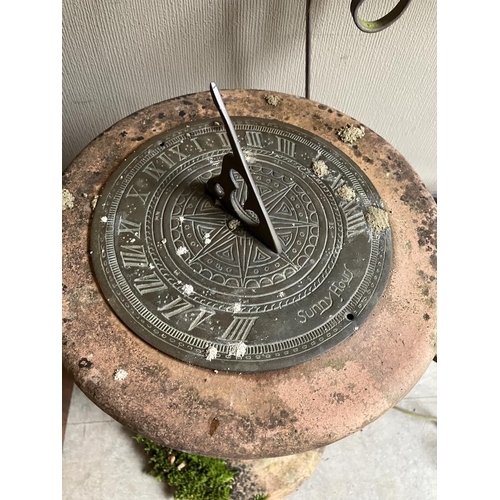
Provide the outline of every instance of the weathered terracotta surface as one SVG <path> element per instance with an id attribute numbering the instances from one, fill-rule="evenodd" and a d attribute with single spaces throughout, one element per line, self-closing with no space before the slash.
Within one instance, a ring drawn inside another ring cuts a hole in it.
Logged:
<path id="1" fill-rule="evenodd" d="M 282 99 L 276 107 L 266 104 L 264 91 L 233 90 L 222 92 L 229 114 L 236 116 L 250 115 L 281 120 L 311 131 L 329 141 L 355 160 L 376 187 L 390 215 L 394 249 L 393 267 L 386 290 L 369 318 L 355 334 L 334 349 L 308 362 L 291 368 L 258 374 L 239 375 L 219 373 L 185 364 L 157 351 L 127 329 L 113 313 L 101 295 L 92 273 L 89 257 L 90 200 L 98 193 L 111 171 L 142 142 L 172 127 L 200 118 L 219 117 L 208 92 L 178 98 L 153 105 L 122 120 L 95 139 L 73 162 L 63 175 L 63 186 L 75 196 L 74 207 L 63 211 L 63 363 L 84 393 L 104 411 L 128 427 L 157 442 L 177 449 L 209 456 L 247 459 L 290 455 L 321 447 L 351 434 L 379 417 L 404 397 L 420 378 L 436 353 L 436 204 L 413 169 L 394 148 L 365 125 L 365 136 L 354 145 L 344 144 L 336 137 L 335 129 L 359 122 L 321 104 L 284 94 L 274 93 Z M 115 380 L 113 374 L 119 368 L 129 373 L 123 380 Z M 211 423 L 215 418 L 220 422 L 215 433 L 210 434 Z"/>

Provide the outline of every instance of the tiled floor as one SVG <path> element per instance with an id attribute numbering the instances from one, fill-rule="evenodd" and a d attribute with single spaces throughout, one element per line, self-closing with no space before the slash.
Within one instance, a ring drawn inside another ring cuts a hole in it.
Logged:
<path id="1" fill-rule="evenodd" d="M 435 422 L 411 416 L 396 410 L 391 410 L 379 419 L 353 435 L 327 447 L 320 463 L 312 475 L 288 500 L 433 500 L 437 498 L 436 488 L 437 482 L 437 426 Z M 78 388 L 74 387 L 70 407 L 63 450 L 63 500 L 168 500 L 173 498 L 172 492 L 167 490 L 164 484 L 143 473 L 147 464 L 147 459 L 141 447 L 131 438 L 134 434 L 96 407 Z M 437 416 L 437 363 L 433 362 L 417 385 L 398 406 L 419 414 Z"/>

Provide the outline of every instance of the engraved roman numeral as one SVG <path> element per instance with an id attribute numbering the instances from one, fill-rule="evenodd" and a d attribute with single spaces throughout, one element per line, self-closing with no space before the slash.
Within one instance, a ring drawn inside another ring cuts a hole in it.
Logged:
<path id="1" fill-rule="evenodd" d="M 295 155 L 295 143 L 289 140 L 285 139 L 281 137 L 277 137 L 277 141 L 278 145 L 277 144 L 278 151 L 285 154 L 290 157 L 294 157 Z"/>
<path id="2" fill-rule="evenodd" d="M 331 182 L 331 187 L 332 189 L 336 189 L 339 187 L 340 187 L 345 184 L 345 182 L 342 178 L 342 175 L 339 173 L 333 180 L 332 184 Z"/>
<path id="3" fill-rule="evenodd" d="M 157 275 L 153 272 L 151 274 L 134 279 L 134 285 L 141 294 L 142 295 L 148 293 L 157 292 L 167 289 L 166 285 L 161 281 Z"/>
<path id="4" fill-rule="evenodd" d="M 145 206 L 148 197 L 150 193 L 139 193 L 135 187 L 133 186 L 132 185 L 129 191 L 126 195 L 127 198 L 132 197 L 138 197 L 142 202 Z"/>
<path id="5" fill-rule="evenodd" d="M 187 158 L 187 155 L 181 152 L 180 149 L 180 144 L 177 145 L 169 149 L 169 151 L 178 156 L 178 159 L 179 161 L 184 159 Z"/>
<path id="6" fill-rule="evenodd" d="M 190 325 L 188 329 L 188 331 L 190 331 L 194 329 L 194 328 L 202 323 L 212 317 L 216 313 L 213 311 L 209 311 L 202 309 L 198 315 Z"/>
<path id="7" fill-rule="evenodd" d="M 155 179 L 157 181 L 165 174 L 165 170 L 162 169 L 157 166 L 152 162 L 149 162 L 144 168 L 143 172 L 149 175 Z"/>
<path id="8" fill-rule="evenodd" d="M 218 132 L 217 135 L 218 135 L 222 146 L 226 148 L 231 148 L 230 141 L 229 143 L 228 137 L 226 132 Z"/>
<path id="9" fill-rule="evenodd" d="M 122 217 L 120 217 L 118 225 L 118 234 L 126 233 L 130 233 L 135 236 L 139 238 L 141 237 L 141 229 L 142 223 L 137 223 L 126 219 Z"/>
<path id="10" fill-rule="evenodd" d="M 169 167 L 173 167 L 175 165 L 175 161 L 173 160 L 168 156 L 167 156 L 165 152 L 163 152 L 157 156 L 157 160 L 158 159 L 162 161 Z"/>
<path id="11" fill-rule="evenodd" d="M 124 266 L 127 268 L 136 267 L 146 267 L 148 263 L 147 259 L 143 245 L 123 245 L 120 254 L 122 258 Z"/>
<path id="12" fill-rule="evenodd" d="M 190 141 L 196 146 L 197 150 L 201 152 L 204 151 L 200 144 L 199 143 L 197 138 L 192 138 Z"/>
<path id="13" fill-rule="evenodd" d="M 248 146 L 261 148 L 263 147 L 262 142 L 262 135 L 260 132 L 250 131 L 246 131 L 245 138 Z"/>
<path id="14" fill-rule="evenodd" d="M 168 304 L 167 304 L 159 308 L 158 307 L 158 311 L 162 311 L 162 313 L 167 319 L 173 316 L 177 315 L 194 307 L 194 306 L 181 297 L 177 297 L 177 298 Z M 167 312 L 163 312 L 164 311 L 169 311 Z"/>
<path id="15" fill-rule="evenodd" d="M 222 335 L 220 339 L 224 339 L 232 341 L 244 341 L 247 337 L 258 317 L 234 317 L 231 323 Z"/>
<path id="16" fill-rule="evenodd" d="M 345 215 L 347 226 L 347 236 L 348 240 L 354 238 L 355 236 L 364 232 L 366 228 L 366 222 L 363 213 L 358 206 L 356 200 L 352 200 L 342 207 Z"/>

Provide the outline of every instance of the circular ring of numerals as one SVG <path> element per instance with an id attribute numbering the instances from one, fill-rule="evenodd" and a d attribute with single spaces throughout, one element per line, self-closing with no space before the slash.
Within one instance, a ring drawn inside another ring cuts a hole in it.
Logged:
<path id="1" fill-rule="evenodd" d="M 231 151 L 226 132 L 218 121 L 207 120 L 176 128 L 149 141 L 123 161 L 104 186 L 94 213 L 91 235 L 92 264 L 102 292 L 117 315 L 134 333 L 161 351 L 183 361 L 207 368 L 236 372 L 256 372 L 282 368 L 306 361 L 330 349 L 356 331 L 374 307 L 385 286 L 391 265 L 392 245 L 390 226 L 373 228 L 366 216 L 371 209 L 384 210 L 383 203 L 370 181 L 353 161 L 332 145 L 310 133 L 293 126 L 271 120 L 234 117 L 233 123 L 254 180 L 283 248 L 280 255 L 270 251 L 210 197 L 206 190 L 207 180 L 219 173 L 223 156 Z M 246 198 L 246 183 L 236 174 L 237 197 L 242 207 Z M 311 166 L 320 160 L 323 168 L 319 176 Z"/>

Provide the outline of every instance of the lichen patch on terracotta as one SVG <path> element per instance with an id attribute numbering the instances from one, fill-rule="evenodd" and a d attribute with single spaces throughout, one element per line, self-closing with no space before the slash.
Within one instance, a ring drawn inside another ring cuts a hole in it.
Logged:
<path id="1" fill-rule="evenodd" d="M 311 167 L 315 174 L 319 177 L 323 177 L 329 174 L 330 173 L 328 167 L 324 161 L 322 160 L 317 160 L 312 163 Z"/>
<path id="2" fill-rule="evenodd" d="M 357 126 L 350 124 L 337 130 L 337 134 L 342 142 L 352 144 L 365 135 L 364 128 L 363 126 Z"/>
<path id="3" fill-rule="evenodd" d="M 116 369 L 113 376 L 114 380 L 118 381 L 122 381 L 123 380 L 128 376 L 128 372 L 122 369 Z"/>
<path id="4" fill-rule="evenodd" d="M 374 233 L 379 233 L 389 227 L 389 219 L 388 215 L 386 211 L 377 207 L 368 207 L 365 217 L 368 225 Z"/>
<path id="5" fill-rule="evenodd" d="M 70 192 L 68 189 L 62 189 L 62 211 L 73 208 L 74 206 L 74 197 Z"/>
<path id="6" fill-rule="evenodd" d="M 268 104 L 275 107 L 279 104 L 280 100 L 279 97 L 278 97 L 274 95 L 267 95 L 266 94 L 265 99 L 267 103 Z"/>

